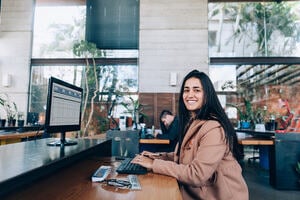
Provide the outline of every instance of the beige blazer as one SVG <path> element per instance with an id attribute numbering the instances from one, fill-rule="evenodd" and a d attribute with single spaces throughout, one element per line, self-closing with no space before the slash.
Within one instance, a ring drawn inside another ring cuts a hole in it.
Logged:
<path id="1" fill-rule="evenodd" d="M 213 120 L 205 121 L 195 120 L 191 125 L 184 138 L 180 151 L 179 165 L 178 162 L 178 158 L 175 153 L 178 149 L 178 144 L 174 153 L 165 154 L 161 159 L 155 159 L 153 163 L 153 172 L 162 174 L 174 177 L 178 180 L 183 199 L 228 200 L 249 200 L 248 188 L 242 175 L 242 170 L 239 164 L 229 150 L 228 144 L 226 144 L 224 131 L 219 122 Z M 167 155 L 169 158 L 171 154 L 173 157 L 172 161 L 167 160 Z"/>

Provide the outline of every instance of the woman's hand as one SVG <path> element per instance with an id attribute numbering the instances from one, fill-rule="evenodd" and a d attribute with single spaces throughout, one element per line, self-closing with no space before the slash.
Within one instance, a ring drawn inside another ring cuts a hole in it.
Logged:
<path id="1" fill-rule="evenodd" d="M 148 169 L 152 170 L 153 163 L 153 159 L 144 155 L 137 155 L 131 162 L 135 164 L 138 164 Z"/>

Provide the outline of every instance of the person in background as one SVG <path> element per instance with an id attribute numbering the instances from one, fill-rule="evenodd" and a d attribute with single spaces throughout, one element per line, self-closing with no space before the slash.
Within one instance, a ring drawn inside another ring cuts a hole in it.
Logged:
<path id="1" fill-rule="evenodd" d="M 163 110 L 160 115 L 160 127 L 162 131 L 162 135 L 157 132 L 154 133 L 154 137 L 160 139 L 169 139 L 170 141 L 170 143 L 167 148 L 162 148 L 159 150 L 167 152 L 174 151 L 176 145 L 178 141 L 178 117 L 172 114 L 172 112 L 168 110 Z"/>
<path id="2" fill-rule="evenodd" d="M 135 157 L 132 162 L 143 166 L 156 173 L 171 176 L 177 179 L 183 199 L 232 200 L 249 200 L 248 187 L 242 175 L 242 169 L 237 160 L 240 159 L 240 155 L 236 133 L 232 125 L 222 107 L 219 101 L 211 81 L 206 74 L 197 70 L 193 70 L 185 76 L 181 87 L 178 106 L 179 128 L 179 140 L 174 152 L 165 153 L 153 153 L 145 151 Z"/>

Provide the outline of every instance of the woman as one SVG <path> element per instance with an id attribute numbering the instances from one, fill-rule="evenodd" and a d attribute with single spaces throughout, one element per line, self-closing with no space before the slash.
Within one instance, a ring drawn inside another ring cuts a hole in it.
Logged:
<path id="1" fill-rule="evenodd" d="M 209 78 L 205 73 L 193 70 L 184 78 L 180 93 L 179 102 L 179 124 L 180 130 L 179 141 L 174 153 L 161 153 L 158 157 L 154 153 L 144 152 L 140 155 L 136 156 L 132 162 L 143 166 L 156 173 L 162 174 L 174 177 L 178 180 L 183 199 L 188 199 L 245 200 L 249 199 L 248 189 L 241 172 L 241 168 L 237 161 L 239 157 L 238 147 L 236 134 L 218 99 L 212 83 Z"/>

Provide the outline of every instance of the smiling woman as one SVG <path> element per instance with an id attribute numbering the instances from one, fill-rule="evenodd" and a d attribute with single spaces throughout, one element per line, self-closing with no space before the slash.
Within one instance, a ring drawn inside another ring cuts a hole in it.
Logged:
<path id="1" fill-rule="evenodd" d="M 240 159 L 236 133 L 231 124 L 219 101 L 211 81 L 206 74 L 197 70 L 193 70 L 184 77 L 180 91 L 178 111 L 179 109 L 179 142 L 174 152 L 168 153 L 164 152 L 157 156 L 150 152 L 144 152 L 134 158 L 133 162 L 149 169 L 156 173 L 162 174 L 174 177 L 178 180 L 183 199 L 224 199 L 249 200 L 248 188 L 242 174 L 242 170 L 237 160 Z"/>

